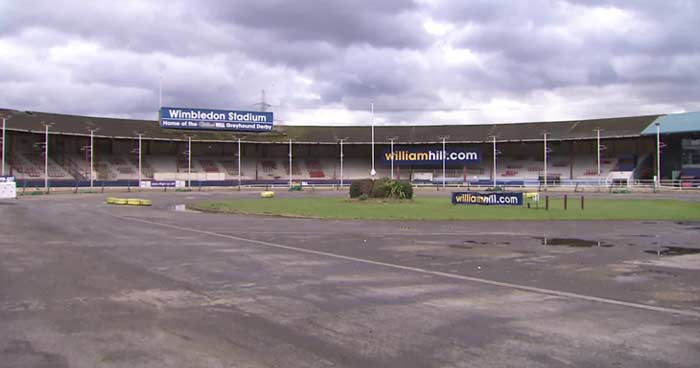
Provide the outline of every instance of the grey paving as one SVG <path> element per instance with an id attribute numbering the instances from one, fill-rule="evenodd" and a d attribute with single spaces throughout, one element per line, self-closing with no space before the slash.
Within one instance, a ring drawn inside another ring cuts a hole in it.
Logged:
<path id="1" fill-rule="evenodd" d="M 700 357 L 700 254 L 664 255 L 669 246 L 691 253 L 696 248 L 700 224 L 656 222 L 381 222 L 317 220 L 175 212 L 173 205 L 214 198 L 256 196 L 255 192 L 212 193 L 132 193 L 154 200 L 153 208 L 114 207 L 103 204 L 104 195 L 56 195 L 0 203 L 0 367 L 508 367 L 591 366 L 654 367 L 696 367 Z M 319 192 L 286 195 L 337 195 Z"/>

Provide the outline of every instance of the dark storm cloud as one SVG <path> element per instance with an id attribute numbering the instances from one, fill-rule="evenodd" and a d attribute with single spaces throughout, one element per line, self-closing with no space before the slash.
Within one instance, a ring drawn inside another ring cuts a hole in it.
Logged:
<path id="1" fill-rule="evenodd" d="M 409 0 L 383 0 L 329 1 L 319 0 L 297 1 L 267 0 L 248 1 L 244 0 L 207 2 L 202 4 L 212 18 L 225 22 L 233 22 L 253 30 L 263 30 L 274 35 L 278 42 L 323 41 L 343 47 L 360 43 L 381 47 L 404 48 L 419 48 L 428 44 L 429 40 L 424 33 L 417 13 L 418 5 Z"/>
<path id="2" fill-rule="evenodd" d="M 267 89 L 270 102 L 288 112 L 334 107 L 364 114 L 371 102 L 386 120 L 410 122 L 437 119 L 450 122 L 535 119 L 568 110 L 539 100 L 547 96 L 558 105 L 572 104 L 573 119 L 596 113 L 595 104 L 630 106 L 611 111 L 633 114 L 655 108 L 679 110 L 698 108 L 700 81 L 700 1 L 547 0 L 519 1 L 503 0 L 432 0 L 284 1 L 280 0 L 152 1 L 24 1 L 0 0 L 0 43 L 4 56 L 0 61 L 0 106 L 53 111 L 151 117 L 157 101 L 158 75 L 164 78 L 164 103 L 209 107 L 253 108 L 261 89 Z M 452 111 L 461 115 L 433 115 Z M 526 113 L 512 106 L 526 106 Z"/>
<path id="3" fill-rule="evenodd" d="M 548 1 L 518 2 L 506 1 L 476 1 L 472 2 L 443 2 L 433 13 L 442 20 L 469 25 L 468 31 L 459 37 L 458 45 L 493 57 L 489 67 L 489 73 L 469 76 L 471 80 L 481 81 L 483 85 L 512 92 L 525 92 L 538 89 L 549 89 L 581 85 L 603 86 L 618 83 L 641 85 L 652 83 L 668 83 L 677 85 L 697 83 L 697 73 L 690 67 L 697 64 L 697 56 L 700 51 L 700 3 L 691 1 L 648 1 L 644 2 L 614 1 L 582 1 L 578 2 Z M 601 20 L 594 17 L 597 13 L 591 13 L 590 27 L 581 32 L 581 24 L 572 24 L 580 14 L 590 10 L 596 5 L 600 11 L 619 9 L 626 14 L 613 29 L 596 29 Z M 624 66 L 625 61 L 634 65 L 629 68 Z"/>

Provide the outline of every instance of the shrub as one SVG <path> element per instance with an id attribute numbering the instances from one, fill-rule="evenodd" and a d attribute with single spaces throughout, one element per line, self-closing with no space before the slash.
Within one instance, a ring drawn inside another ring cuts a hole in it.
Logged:
<path id="1" fill-rule="evenodd" d="M 394 181 L 390 181 L 387 185 L 388 191 L 386 196 L 397 199 L 412 199 L 413 195 L 413 190 L 412 185 L 408 182 Z"/>
<path id="2" fill-rule="evenodd" d="M 372 198 L 385 198 L 389 196 L 389 186 L 392 181 L 387 178 L 382 178 L 374 181 L 371 191 L 368 195 Z"/>
<path id="3" fill-rule="evenodd" d="M 401 192 L 403 196 L 404 199 L 412 199 L 413 197 L 413 188 L 410 182 L 399 182 L 399 183 L 401 187 Z"/>
<path id="4" fill-rule="evenodd" d="M 361 196 L 362 194 L 360 186 L 359 180 L 354 180 L 351 184 L 349 188 L 349 194 L 350 198 L 357 198 Z"/>
<path id="5" fill-rule="evenodd" d="M 368 200 L 368 196 L 365 194 L 361 194 L 358 198 L 359 201 L 364 201 Z"/>
<path id="6" fill-rule="evenodd" d="M 349 189 L 350 198 L 357 198 L 361 199 L 364 195 L 364 199 L 371 198 L 383 198 L 406 199 L 413 199 L 413 186 L 408 182 L 396 181 L 385 178 L 375 180 L 369 179 L 352 180 L 353 181 Z"/>
<path id="7" fill-rule="evenodd" d="M 357 198 L 363 194 L 370 196 L 374 182 L 372 179 L 359 179 L 357 180 L 353 180 L 351 184 L 349 189 L 349 193 L 351 198 Z"/>

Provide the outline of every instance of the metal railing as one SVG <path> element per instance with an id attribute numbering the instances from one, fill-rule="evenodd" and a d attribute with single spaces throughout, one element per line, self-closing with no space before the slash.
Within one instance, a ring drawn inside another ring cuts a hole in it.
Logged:
<path id="1" fill-rule="evenodd" d="M 668 191 L 700 191 L 700 179 L 675 179 L 673 180 L 663 180 L 657 183 L 652 180 L 633 180 L 626 183 L 618 182 L 583 180 L 565 180 L 558 183 L 548 182 L 546 187 L 539 180 L 508 181 L 496 180 L 496 189 L 511 190 L 522 190 L 587 192 L 591 191 L 600 192 L 631 191 L 647 192 Z M 413 182 L 414 187 L 420 189 L 451 190 L 456 189 L 471 189 L 480 190 L 493 189 L 493 182 L 489 180 L 477 181 L 453 181 L 445 183 L 445 189 L 442 188 L 442 182 Z M 125 189 L 129 191 L 138 189 L 149 190 L 163 190 L 163 188 L 141 188 L 137 179 L 131 180 L 94 180 L 94 189 L 100 191 L 107 189 Z M 229 188 L 239 188 L 239 180 L 218 180 L 214 181 L 192 180 L 189 189 L 198 190 Z M 90 180 L 49 179 L 49 189 L 73 189 L 76 193 L 81 189 L 90 188 Z M 339 189 L 347 187 L 352 183 L 352 179 L 344 179 L 342 187 L 339 180 L 300 180 L 294 182 L 308 188 L 332 188 Z M 240 188 L 289 188 L 288 180 L 242 180 Z M 44 186 L 43 178 L 16 179 L 16 184 L 19 192 L 43 190 Z"/>

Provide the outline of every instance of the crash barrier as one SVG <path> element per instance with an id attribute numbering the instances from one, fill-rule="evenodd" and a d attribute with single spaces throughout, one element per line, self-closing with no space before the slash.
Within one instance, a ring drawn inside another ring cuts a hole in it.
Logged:
<path id="1" fill-rule="evenodd" d="M 152 201 L 147 199 L 125 198 L 110 197 L 106 199 L 106 203 L 112 205 L 120 205 L 141 206 L 152 206 Z"/>

